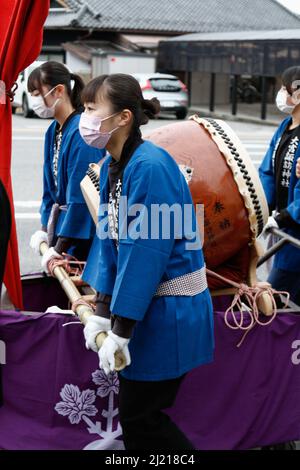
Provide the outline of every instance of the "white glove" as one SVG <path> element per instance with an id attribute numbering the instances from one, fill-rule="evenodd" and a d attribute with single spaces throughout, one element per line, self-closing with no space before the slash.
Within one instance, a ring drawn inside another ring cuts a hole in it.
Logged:
<path id="1" fill-rule="evenodd" d="M 98 353 L 100 362 L 99 363 L 101 370 L 102 368 L 107 375 L 115 370 L 115 358 L 114 356 L 117 351 L 122 351 L 125 357 L 126 362 L 126 366 L 130 366 L 131 360 L 128 346 L 130 339 L 122 338 L 116 335 L 112 331 L 108 331 L 108 335 Z"/>
<path id="2" fill-rule="evenodd" d="M 111 328 L 111 320 L 106 318 L 95 315 L 91 315 L 88 319 L 84 329 L 84 335 L 86 342 L 85 344 L 87 349 L 91 349 L 95 352 L 98 352 L 98 347 L 96 344 L 96 338 L 100 332 L 108 332 Z"/>
<path id="3" fill-rule="evenodd" d="M 62 314 L 75 316 L 75 314 L 72 310 L 64 309 L 59 308 L 61 307 L 55 306 L 51 306 L 50 308 L 49 306 L 45 312 L 45 313 L 49 313 Z"/>
<path id="4" fill-rule="evenodd" d="M 268 219 L 267 223 L 264 228 L 262 234 L 263 237 L 266 238 L 270 232 L 272 228 L 279 228 L 278 224 L 273 216 L 270 216 Z"/>
<path id="5" fill-rule="evenodd" d="M 31 237 L 30 244 L 30 246 L 34 251 L 36 254 L 40 254 L 40 246 L 42 242 L 46 242 L 48 245 L 48 237 L 47 233 L 41 230 L 37 230 Z"/>
<path id="6" fill-rule="evenodd" d="M 63 260 L 63 256 L 56 252 L 54 248 L 52 246 L 51 248 L 47 250 L 45 254 L 43 256 L 41 262 L 41 264 L 43 271 L 49 274 L 48 264 L 50 260 L 54 258 Z"/>

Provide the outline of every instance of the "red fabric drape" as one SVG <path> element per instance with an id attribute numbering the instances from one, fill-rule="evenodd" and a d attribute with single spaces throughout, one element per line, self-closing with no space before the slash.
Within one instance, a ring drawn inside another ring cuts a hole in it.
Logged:
<path id="1" fill-rule="evenodd" d="M 38 56 L 42 47 L 43 26 L 48 14 L 50 0 L 1 0 L 0 27 L 0 78 L 5 84 L 6 90 L 9 91 L 17 79 L 19 73 L 32 63 Z M 0 177 L 7 191 L 10 201 L 13 220 L 5 270 L 4 282 L 14 305 L 18 308 L 22 308 L 22 296 L 18 250 L 11 179 L 11 135 L 12 129 L 11 106 L 8 98 L 5 105 L 0 103 Z"/>

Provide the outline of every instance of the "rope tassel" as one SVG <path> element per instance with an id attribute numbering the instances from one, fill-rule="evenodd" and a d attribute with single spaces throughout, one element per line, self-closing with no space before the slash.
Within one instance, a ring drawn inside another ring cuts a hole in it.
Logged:
<path id="1" fill-rule="evenodd" d="M 286 297 L 285 308 L 287 307 L 290 299 L 290 293 L 283 291 L 278 291 L 272 288 L 271 284 L 264 282 L 258 283 L 254 286 L 251 287 L 243 283 L 239 284 L 207 269 L 207 274 L 225 282 L 233 287 L 237 289 L 237 290 L 232 303 L 225 313 L 224 320 L 227 327 L 233 330 L 241 330 L 245 332 L 241 340 L 236 347 L 240 347 L 248 333 L 257 325 L 262 326 L 267 326 L 271 324 L 276 317 L 278 312 L 275 295 L 281 295 Z M 259 303 L 266 294 L 269 298 L 272 306 L 272 310 L 269 320 L 262 322 L 260 319 Z M 242 301 L 243 297 L 247 304 L 247 305 Z"/>
<path id="2" fill-rule="evenodd" d="M 82 261 L 80 261 L 75 257 L 71 255 L 66 253 L 62 253 L 62 255 L 65 258 L 61 260 L 56 258 L 50 259 L 48 263 L 48 268 L 50 273 L 52 277 L 55 277 L 54 272 L 55 268 L 57 267 L 61 267 L 70 275 L 79 276 L 81 275 L 86 264 L 86 262 Z M 72 267 L 73 264 L 76 267 Z"/>

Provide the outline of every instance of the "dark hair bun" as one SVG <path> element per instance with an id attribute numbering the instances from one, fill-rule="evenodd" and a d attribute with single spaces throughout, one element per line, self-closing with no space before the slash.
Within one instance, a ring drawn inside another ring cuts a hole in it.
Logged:
<path id="1" fill-rule="evenodd" d="M 142 109 L 146 116 L 150 118 L 153 118 L 159 114 L 160 110 L 161 109 L 159 100 L 155 97 L 150 100 L 146 99 L 145 98 L 142 102 Z"/>

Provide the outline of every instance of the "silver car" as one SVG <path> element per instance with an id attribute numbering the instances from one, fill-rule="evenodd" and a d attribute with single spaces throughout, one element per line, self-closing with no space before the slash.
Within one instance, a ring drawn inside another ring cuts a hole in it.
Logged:
<path id="1" fill-rule="evenodd" d="M 185 119 L 188 112 L 188 92 L 186 87 L 176 76 L 165 74 L 156 73 L 150 74 L 139 74 L 132 74 L 139 82 L 143 93 L 144 99 L 150 99 L 155 97 L 160 101 L 161 107 L 161 112 L 166 113 L 171 113 L 176 115 L 177 119 Z"/>

